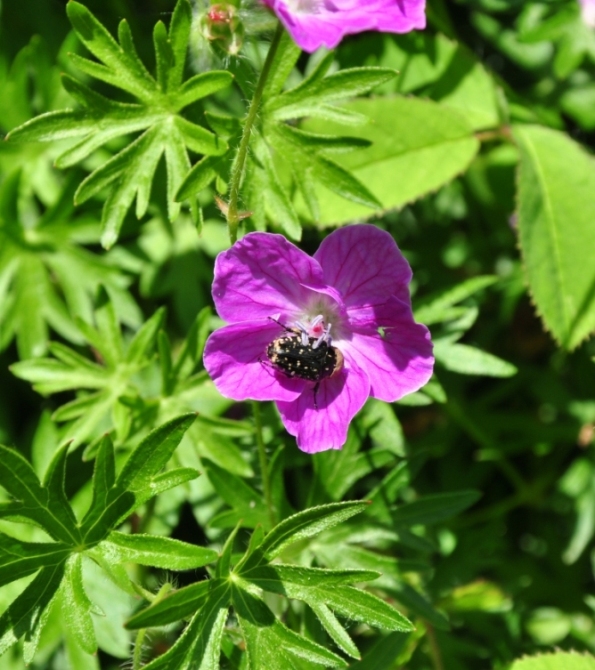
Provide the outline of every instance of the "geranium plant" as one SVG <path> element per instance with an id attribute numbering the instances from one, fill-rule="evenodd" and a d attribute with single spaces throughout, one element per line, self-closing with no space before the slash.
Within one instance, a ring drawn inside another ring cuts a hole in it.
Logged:
<path id="1" fill-rule="evenodd" d="M 147 0 L 142 3 L 30 0 L 0 5 L 0 668 L 8 670 L 141 670 L 306 670 L 345 667 L 355 670 L 590 670 L 595 664 L 593 573 L 595 487 L 593 371 L 595 318 L 594 3 L 585 1 L 413 0 Z"/>

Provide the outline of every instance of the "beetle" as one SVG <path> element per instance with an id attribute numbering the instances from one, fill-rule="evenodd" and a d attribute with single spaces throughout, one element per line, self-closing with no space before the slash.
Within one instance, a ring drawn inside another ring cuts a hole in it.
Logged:
<path id="1" fill-rule="evenodd" d="M 314 394 L 314 405 L 317 410 L 317 393 L 322 380 L 332 377 L 342 369 L 344 361 L 341 351 L 332 345 L 328 328 L 321 337 L 311 337 L 306 328 L 298 323 L 298 327 L 289 327 L 270 317 L 283 328 L 285 332 L 270 343 L 266 349 L 266 356 L 271 365 L 285 375 L 292 378 L 296 377 L 315 382 L 313 390 Z"/>

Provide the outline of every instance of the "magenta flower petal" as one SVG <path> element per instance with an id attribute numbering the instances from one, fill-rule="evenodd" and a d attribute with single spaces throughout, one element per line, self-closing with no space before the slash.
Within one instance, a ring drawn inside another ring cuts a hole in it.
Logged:
<path id="1" fill-rule="evenodd" d="M 322 46 L 331 49 L 337 46 L 345 35 L 358 33 L 368 30 L 376 30 L 386 32 L 402 33 L 425 28 L 425 0 L 263 0 L 275 12 L 297 44 L 305 51 L 312 52 Z"/>
<path id="2" fill-rule="evenodd" d="M 410 266 L 401 253 L 391 235 L 375 226 L 367 224 L 360 224 L 338 229 L 325 238 L 314 256 L 322 267 L 325 282 L 338 289 L 348 310 L 352 308 L 361 309 L 365 307 L 384 303 L 391 295 L 408 296 L 407 288 L 412 276 Z"/>
<path id="3" fill-rule="evenodd" d="M 345 442 L 349 423 L 370 395 L 386 401 L 394 401 L 420 388 L 431 377 L 433 364 L 432 347 L 427 329 L 413 320 L 408 285 L 412 275 L 409 266 L 390 235 L 372 225 L 354 225 L 336 230 L 325 239 L 315 256 L 311 258 L 280 236 L 266 233 L 250 233 L 216 260 L 213 292 L 219 315 L 232 324 L 214 332 L 207 341 L 204 357 L 205 366 L 221 393 L 236 400 L 275 400 L 288 432 L 296 437 L 299 448 L 310 453 L 341 447 Z"/>
<path id="4" fill-rule="evenodd" d="M 335 376 L 321 383 L 317 393 L 317 409 L 314 404 L 314 394 L 312 386 L 305 390 L 296 400 L 289 402 L 277 402 L 283 423 L 290 434 L 296 437 L 298 447 L 309 454 L 330 449 L 340 449 L 346 442 L 349 423 L 364 404 L 369 395 L 370 383 L 366 374 L 347 354 L 343 370 Z"/>
<path id="5" fill-rule="evenodd" d="M 365 372 L 370 380 L 372 397 L 388 402 L 394 402 L 406 395 L 418 390 L 428 382 L 432 375 L 434 361 L 429 331 L 426 326 L 414 322 L 409 304 L 394 299 L 389 302 L 392 313 L 389 324 L 381 325 L 382 335 L 376 329 L 354 330 L 349 341 L 334 343 L 350 354 Z"/>
<path id="6" fill-rule="evenodd" d="M 212 291 L 218 315 L 226 321 L 235 322 L 266 318 L 275 314 L 283 314 L 300 310 L 310 293 L 304 285 L 325 289 L 322 272 L 318 263 L 280 235 L 256 232 L 248 234 L 229 249 L 218 256 L 215 265 L 215 276 Z"/>
<path id="7" fill-rule="evenodd" d="M 247 322 L 230 325 L 217 330 L 210 335 L 205 346 L 204 359 L 205 367 L 222 395 L 235 400 L 279 400 L 290 401 L 295 399 L 307 388 L 308 383 L 301 379 L 292 379 L 282 374 L 270 365 L 265 355 L 266 347 L 278 334 L 279 326 L 268 319 L 259 322 Z"/>

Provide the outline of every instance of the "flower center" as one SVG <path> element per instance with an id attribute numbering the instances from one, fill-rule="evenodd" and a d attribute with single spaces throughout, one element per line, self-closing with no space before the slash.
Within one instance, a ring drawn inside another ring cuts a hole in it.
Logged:
<path id="1" fill-rule="evenodd" d="M 304 322 L 300 320 L 296 320 L 294 325 L 299 329 L 302 343 L 306 347 L 309 343 L 311 338 L 315 340 L 311 345 L 313 349 L 317 349 L 323 341 L 327 346 L 331 346 L 331 336 L 330 334 L 332 323 L 325 324 L 324 316 L 320 313 L 312 319 Z"/>

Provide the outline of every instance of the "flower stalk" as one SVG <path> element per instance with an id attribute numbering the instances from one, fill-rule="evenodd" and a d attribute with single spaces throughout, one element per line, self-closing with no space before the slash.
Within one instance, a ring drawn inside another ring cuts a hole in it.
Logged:
<path id="1" fill-rule="evenodd" d="M 261 413 L 259 403 L 253 400 L 252 404 L 255 427 L 255 433 L 259 457 L 263 491 L 268 511 L 271 528 L 275 526 L 276 522 L 276 517 L 272 498 L 269 472 L 267 455 L 263 437 Z"/>
<path id="2" fill-rule="evenodd" d="M 245 121 L 242 135 L 237 154 L 232 167 L 230 185 L 230 195 L 227 210 L 227 219 L 228 229 L 231 245 L 237 240 L 237 233 L 239 222 L 241 218 L 238 208 L 239 195 L 247 158 L 251 133 L 259 110 L 263 92 L 284 31 L 283 26 L 279 22 L 275 32 L 255 89 Z"/>

